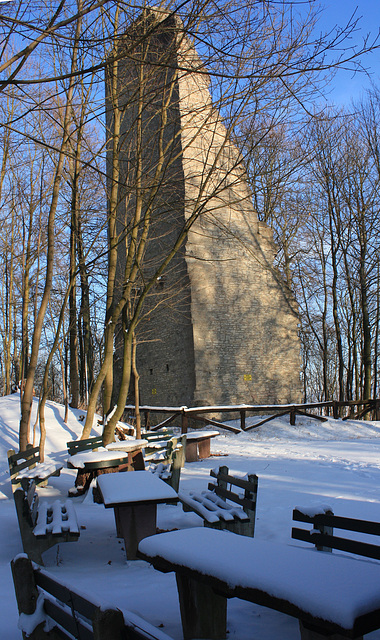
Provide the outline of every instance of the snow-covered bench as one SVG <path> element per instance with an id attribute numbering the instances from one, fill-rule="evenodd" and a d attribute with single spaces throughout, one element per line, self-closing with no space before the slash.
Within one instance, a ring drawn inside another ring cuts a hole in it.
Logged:
<path id="1" fill-rule="evenodd" d="M 132 612 L 122 612 L 111 605 L 96 603 L 86 595 L 74 591 L 71 587 L 60 582 L 54 577 L 31 562 L 24 556 L 20 555 L 11 562 L 11 566 L 19 614 L 19 626 L 23 632 L 23 636 L 33 640 L 57 640 L 77 638 L 89 640 L 121 640 L 127 638 L 131 640 L 171 640 L 167 635 Z"/>
<path id="2" fill-rule="evenodd" d="M 210 457 L 211 443 L 211 439 L 220 435 L 219 431 L 212 431 L 198 431 L 188 432 L 187 435 L 186 462 L 193 462 Z"/>
<path id="3" fill-rule="evenodd" d="M 173 437 L 165 442 L 165 446 L 151 454 L 146 459 L 148 470 L 157 475 L 166 482 L 178 493 L 181 470 L 185 462 L 186 435 L 182 435 L 177 438 Z"/>
<path id="4" fill-rule="evenodd" d="M 293 512 L 293 521 L 311 524 L 311 529 L 292 527 L 292 538 L 314 544 L 318 550 L 327 551 L 334 549 L 380 560 L 380 548 L 379 544 L 373 544 L 374 538 L 368 537 L 365 541 L 338 536 L 334 533 L 334 529 L 337 529 L 371 536 L 380 536 L 380 522 L 375 522 L 339 516 L 334 515 L 330 507 L 326 507 L 310 509 L 302 507 L 297 507 Z"/>
<path id="5" fill-rule="evenodd" d="M 31 478 L 40 486 L 46 485 L 49 477 L 54 476 L 59 476 L 63 465 L 50 461 L 40 463 L 40 457 L 39 448 L 27 445 L 27 450 L 17 453 L 11 448 L 7 453 L 8 457 L 9 471 L 13 490 L 21 485 L 22 483 L 27 484 Z"/>
<path id="6" fill-rule="evenodd" d="M 149 562 L 159 571 L 176 573 L 184 638 L 204 638 L 219 640 L 226 638 L 226 621 L 227 599 L 235 597 L 268 607 L 299 619 L 302 640 L 339 640 L 345 638 L 361 639 L 363 635 L 380 628 L 380 564 L 375 561 L 363 560 L 339 554 L 325 553 L 312 549 L 278 544 L 237 535 L 227 531 L 219 531 L 201 527 L 169 532 L 143 539 L 139 544 L 138 556 Z"/>
<path id="7" fill-rule="evenodd" d="M 258 479 L 256 475 L 251 474 L 244 478 L 237 477 L 230 474 L 227 466 L 222 466 L 217 470 L 211 470 L 209 475 L 217 480 L 208 484 L 208 490 L 200 493 L 192 491 L 187 494 L 180 491 L 178 495 L 184 511 L 192 511 L 204 519 L 204 526 L 219 529 L 227 529 L 239 534 L 254 537 Z M 240 494 L 231 489 L 240 489 Z"/>
<path id="8" fill-rule="evenodd" d="M 13 493 L 24 552 L 36 563 L 43 565 L 42 553 L 56 544 L 63 542 L 75 541 L 79 539 L 80 532 L 74 507 L 70 499 L 63 503 L 56 499 L 53 503 L 40 502 L 36 489 L 35 483 L 32 479 L 27 488 L 18 488 Z"/>
<path id="9" fill-rule="evenodd" d="M 89 451 L 103 447 L 103 441 L 102 436 L 96 436 L 91 438 L 83 439 L 79 439 L 72 441 L 67 442 L 68 455 L 72 456 L 85 451 Z"/>

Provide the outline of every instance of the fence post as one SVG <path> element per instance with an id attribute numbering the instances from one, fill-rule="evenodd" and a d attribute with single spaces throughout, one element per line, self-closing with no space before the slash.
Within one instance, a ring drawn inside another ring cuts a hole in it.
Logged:
<path id="1" fill-rule="evenodd" d="M 376 421 L 380 420 L 380 400 L 378 399 L 376 399 L 375 402 L 375 419 Z"/>
<path id="2" fill-rule="evenodd" d="M 240 410 L 240 426 L 243 431 L 245 430 L 245 421 L 246 413 L 243 409 L 241 412 Z"/>
<path id="3" fill-rule="evenodd" d="M 322 524 L 319 524 L 313 523 L 314 528 L 319 530 L 322 534 L 331 535 L 332 537 L 333 533 L 333 527 Z M 322 551 L 328 552 L 332 552 L 332 548 L 330 547 L 316 545 L 316 549 Z M 334 512 L 331 510 L 326 510 L 323 515 L 333 516 Z"/>
<path id="4" fill-rule="evenodd" d="M 339 412 L 339 405 L 338 401 L 333 401 L 333 417 L 334 419 L 338 419 L 340 417 Z"/>
<path id="5" fill-rule="evenodd" d="M 290 411 L 289 416 L 290 414 L 290 425 L 295 426 L 296 422 L 296 412 L 295 408 L 292 408 Z"/>
<path id="6" fill-rule="evenodd" d="M 186 434 L 188 431 L 188 417 L 184 409 L 182 409 L 181 414 L 181 432 L 182 434 Z"/>

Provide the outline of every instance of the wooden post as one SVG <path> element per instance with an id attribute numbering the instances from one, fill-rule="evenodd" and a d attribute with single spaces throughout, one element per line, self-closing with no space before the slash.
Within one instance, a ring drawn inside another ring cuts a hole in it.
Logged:
<path id="1" fill-rule="evenodd" d="M 334 419 L 338 419 L 340 417 L 339 414 L 339 405 L 338 401 L 333 401 L 333 417 Z"/>
<path id="2" fill-rule="evenodd" d="M 223 480 L 219 477 L 219 474 L 223 474 L 228 475 L 229 469 L 227 466 L 220 466 L 219 469 L 217 480 L 217 485 L 221 488 L 225 490 L 227 490 L 227 481 Z M 225 502 L 226 498 L 221 497 Z"/>
<path id="3" fill-rule="evenodd" d="M 329 535 L 333 535 L 333 528 L 332 526 L 328 526 L 321 524 L 317 524 L 313 523 L 314 528 L 316 528 L 323 534 Z M 320 546 L 316 545 L 316 550 L 321 551 L 332 552 L 332 548 L 323 546 Z M 327 515 L 334 515 L 333 511 L 329 510 L 324 512 Z"/>
<path id="4" fill-rule="evenodd" d="M 94 615 L 93 622 L 93 626 L 94 640 L 122 640 L 126 637 L 125 632 L 124 618 L 122 612 L 119 610 L 113 609 L 103 610 L 97 608 Z"/>
<path id="5" fill-rule="evenodd" d="M 11 561 L 11 568 L 15 590 L 19 613 L 24 613 L 28 615 L 32 615 L 35 612 L 38 595 L 38 591 L 35 583 L 32 562 L 26 557 L 20 556 Z"/>
<path id="6" fill-rule="evenodd" d="M 378 421 L 380 420 L 380 400 L 378 399 L 376 399 L 375 402 L 375 420 Z"/>
<path id="7" fill-rule="evenodd" d="M 144 538 L 156 534 L 157 506 L 155 503 L 143 504 L 135 504 L 131 503 L 127 505 L 120 504 L 114 507 L 114 511 L 118 511 L 118 516 L 115 515 L 115 521 L 118 527 L 118 531 L 124 539 L 127 560 L 136 560 L 138 544 Z"/>
<path id="8" fill-rule="evenodd" d="M 176 573 L 176 577 L 179 599 L 183 632 L 184 640 L 196 639 L 221 640 L 226 639 L 227 598 L 215 593 L 212 588 L 205 584 L 180 574 Z"/>
<path id="9" fill-rule="evenodd" d="M 210 457 L 210 444 L 211 438 L 206 438 L 208 439 L 201 440 L 197 443 L 198 445 L 198 459 L 205 459 Z"/>
<path id="10" fill-rule="evenodd" d="M 295 426 L 296 422 L 296 411 L 294 407 L 290 410 L 290 425 Z"/>
<path id="11" fill-rule="evenodd" d="M 182 434 L 186 434 L 188 431 L 188 417 L 184 410 L 182 410 L 181 419 L 181 432 Z"/>
<path id="12" fill-rule="evenodd" d="M 32 562 L 26 556 L 20 556 L 11 561 L 11 568 L 15 591 L 19 614 L 33 615 L 35 613 L 37 601 L 39 593 L 35 582 Z M 28 636 L 22 631 L 22 635 L 25 640 L 60 640 L 54 629 L 48 633 L 44 631 L 45 621 L 42 621 Z"/>
<path id="13" fill-rule="evenodd" d="M 245 430 L 245 424 L 246 412 L 245 410 L 241 410 L 240 413 L 240 426 L 243 431 Z"/>

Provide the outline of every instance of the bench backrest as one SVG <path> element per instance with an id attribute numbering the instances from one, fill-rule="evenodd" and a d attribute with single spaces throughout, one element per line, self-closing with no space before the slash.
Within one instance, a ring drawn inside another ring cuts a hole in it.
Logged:
<path id="1" fill-rule="evenodd" d="M 21 451 L 17 453 L 12 449 L 8 450 L 7 454 L 8 458 L 9 470 L 12 484 L 18 483 L 16 479 L 19 473 L 23 470 L 27 468 L 31 469 L 35 467 L 38 462 L 39 464 L 40 458 L 39 447 L 32 447 L 31 445 L 27 445 L 27 449 L 25 451 Z"/>
<path id="2" fill-rule="evenodd" d="M 144 436 L 143 435 L 144 439 L 148 439 L 149 444 L 144 447 L 144 455 L 147 456 L 154 454 L 159 454 L 161 462 L 165 462 L 167 464 L 171 463 L 172 454 L 179 441 L 187 442 L 185 437 L 184 441 L 182 437 L 178 438 L 169 434 L 164 434 L 164 437 L 156 437 L 149 439 Z"/>
<path id="3" fill-rule="evenodd" d="M 33 530 L 37 522 L 38 514 L 39 498 L 36 489 L 36 485 L 34 480 L 28 480 L 27 485 L 23 488 L 19 488 L 14 491 L 14 499 L 20 528 L 26 526 Z"/>
<path id="4" fill-rule="evenodd" d="M 59 626 L 46 633 L 40 627 L 28 637 L 32 640 L 51 640 L 79 638 L 85 640 L 139 640 L 150 638 L 154 640 L 171 640 L 167 635 L 154 628 L 136 615 L 131 615 L 131 622 L 125 622 L 123 614 L 120 610 L 102 607 L 93 603 L 83 595 L 77 593 L 69 587 L 61 583 L 43 570 L 34 567 L 32 563 L 25 557 L 19 556 L 11 562 L 12 573 L 19 612 L 31 615 L 35 612 L 38 595 L 42 593 L 44 598 L 44 612 Z"/>
<path id="5" fill-rule="evenodd" d="M 248 515 L 256 511 L 257 492 L 258 484 L 258 477 L 253 474 L 248 475 L 247 480 L 230 475 L 229 470 L 227 466 L 221 466 L 216 473 L 215 469 L 210 471 L 210 476 L 216 479 L 218 483 L 208 483 L 208 490 L 213 492 L 224 500 L 228 500 L 241 506 Z M 231 489 L 236 487 L 244 490 L 244 495 L 237 493 Z"/>
<path id="6" fill-rule="evenodd" d="M 380 522 L 375 522 L 337 516 L 331 511 L 326 511 L 309 515 L 303 512 L 299 509 L 293 509 L 293 520 L 300 522 L 308 523 L 312 525 L 312 529 L 305 529 L 294 527 L 292 529 L 292 538 L 315 544 L 317 549 L 330 551 L 335 549 L 371 558 L 380 559 L 380 545 L 341 537 L 334 534 L 334 529 L 338 529 L 357 533 L 380 536 Z"/>
<path id="7" fill-rule="evenodd" d="M 70 456 L 74 455 L 80 452 L 93 450 L 103 446 L 103 441 L 102 436 L 93 437 L 86 439 L 78 440 L 67 442 L 68 452 Z"/>

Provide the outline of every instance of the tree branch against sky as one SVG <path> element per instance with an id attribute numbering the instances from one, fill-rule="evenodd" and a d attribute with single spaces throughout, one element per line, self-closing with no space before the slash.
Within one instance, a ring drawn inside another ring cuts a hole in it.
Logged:
<path id="1" fill-rule="evenodd" d="M 72 200 L 71 208 L 74 219 L 80 207 L 85 226 L 83 243 L 94 247 L 88 259 L 100 265 L 92 281 L 92 297 L 98 301 L 96 315 L 103 319 L 108 313 L 102 337 L 98 336 L 103 351 L 97 363 L 97 372 L 101 374 L 95 390 L 86 430 L 90 429 L 91 415 L 98 406 L 98 399 L 113 347 L 114 329 L 107 320 L 116 321 L 131 301 L 132 281 L 142 276 L 145 251 L 142 241 L 150 223 L 139 207 L 143 178 L 138 172 L 130 191 L 136 199 L 136 218 L 122 237 L 115 237 L 112 216 L 118 205 L 117 133 L 109 143 L 115 145 L 113 192 L 105 183 L 105 145 L 107 136 L 105 118 L 104 73 L 126 58 L 138 65 L 141 48 L 154 33 L 155 27 L 132 42 L 123 40 L 125 31 L 136 19 L 146 5 L 113 0 L 85 0 L 82 5 L 73 0 L 0 3 L 0 92 L 2 99 L 16 101 L 18 109 L 4 109 L 1 115 L 3 140 L 13 136 L 38 154 L 43 152 L 56 169 L 54 192 L 41 187 L 41 201 L 32 215 L 40 219 L 49 194 L 51 205 L 48 251 L 53 252 L 54 241 L 62 234 L 66 197 L 65 170 L 76 162 L 75 171 L 88 170 L 94 181 L 94 191 L 100 194 L 94 212 L 83 199 Z M 243 134 L 249 129 L 257 137 L 250 151 L 262 189 L 267 188 L 271 180 L 264 180 L 255 153 L 268 142 L 273 143 L 273 132 L 284 139 L 295 121 L 299 130 L 304 124 L 304 115 L 311 112 L 313 100 L 322 97 L 330 72 L 342 67 L 354 70 L 366 65 L 366 56 L 377 47 L 376 37 L 358 39 L 358 16 L 348 17 L 347 24 L 338 30 L 327 26 L 320 35 L 316 2 L 305 3 L 224 0 L 220 2 L 186 0 L 165 3 L 161 10 L 181 16 L 184 32 L 199 55 L 194 69 L 178 63 L 174 73 L 185 74 L 196 71 L 199 77 L 209 78 L 212 98 L 223 119 L 229 136 Z M 54 294 L 55 264 L 41 252 L 42 262 L 46 268 L 45 282 L 39 281 L 33 302 L 36 310 L 43 303 L 35 318 L 35 340 L 23 408 L 20 443 L 24 448 L 28 439 L 28 419 L 39 352 L 39 336 L 43 334 L 44 314 L 49 296 Z M 154 283 L 179 250 L 189 229 L 188 221 L 149 279 L 141 285 L 142 296 L 137 299 L 129 317 L 131 336 L 128 348 L 132 349 L 132 335 Z M 293 237 L 299 219 L 285 220 L 284 213 L 270 208 L 264 213 L 282 225 L 283 241 L 282 251 L 288 269 L 287 282 L 292 283 Z M 122 301 L 115 303 L 113 277 L 115 245 L 125 242 L 133 259 L 126 272 Z M 79 88 L 91 86 L 85 123 L 80 124 L 84 151 L 75 155 L 75 139 L 79 127 L 71 115 L 78 112 Z M 160 182 L 165 179 L 167 153 L 173 151 L 163 140 L 159 143 L 164 158 L 155 175 L 155 188 L 149 189 L 152 211 Z M 24 123 L 40 114 L 51 124 L 50 135 L 39 136 Z M 160 72 L 164 69 L 172 72 L 170 58 L 165 56 L 149 63 Z M 75 38 L 77 45 L 75 64 L 70 58 L 70 42 Z M 5 197 L 7 182 L 4 178 L 3 213 L 12 211 Z M 299 171 L 297 150 L 290 153 L 295 173 Z M 167 115 L 167 106 L 162 102 L 158 110 L 162 123 Z M 91 125 L 98 144 L 86 143 Z M 201 201 L 194 210 L 194 218 L 204 213 Z M 86 265 L 82 259 L 81 274 L 86 288 Z M 284 150 L 281 164 L 289 162 L 288 150 Z M 104 231 L 108 226 L 110 247 L 104 238 Z M 103 268 L 106 256 L 109 260 L 108 276 Z M 119 13 L 120 24 L 115 33 L 115 16 Z M 56 224 L 55 211 L 59 212 L 61 227 Z M 72 273 L 76 272 L 75 258 L 72 254 Z M 10 155 L 6 160 L 5 173 L 12 159 Z M 89 223 L 96 219 L 98 232 Z M 75 37 L 75 29 L 80 22 L 82 27 Z M 92 232 L 102 240 L 89 239 Z M 294 177 L 286 176 L 287 186 Z M 110 403 L 107 391 L 107 411 Z M 107 197 L 110 203 L 107 215 Z"/>

